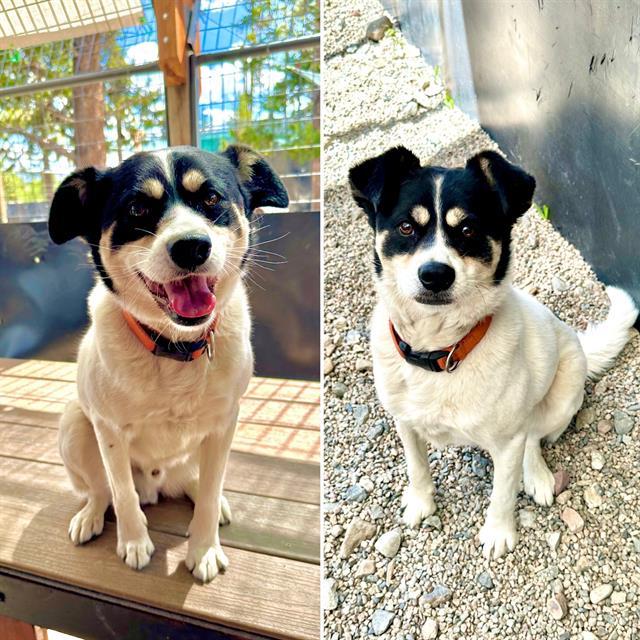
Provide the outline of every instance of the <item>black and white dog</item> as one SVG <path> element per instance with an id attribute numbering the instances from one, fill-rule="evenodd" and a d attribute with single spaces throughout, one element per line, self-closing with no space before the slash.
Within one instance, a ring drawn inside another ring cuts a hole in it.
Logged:
<path id="1" fill-rule="evenodd" d="M 81 235 L 89 244 L 99 277 L 89 299 L 91 325 L 80 346 L 78 361 L 78 399 L 69 403 L 60 421 L 60 451 L 72 483 L 87 501 L 71 521 L 68 534 L 76 545 L 102 533 L 106 508 L 112 503 L 117 517 L 117 554 L 133 569 L 146 567 L 154 550 L 141 504 L 157 502 L 159 495 L 187 495 L 195 504 L 185 565 L 202 581 L 210 581 L 228 562 L 220 544 L 218 525 L 230 519 L 229 507 L 222 493 L 223 479 L 238 412 L 239 399 L 246 389 L 253 371 L 249 307 L 242 278 L 250 245 L 252 212 L 259 206 L 287 207 L 287 190 L 264 159 L 246 146 L 231 146 L 224 153 L 214 154 L 187 147 L 134 155 L 112 170 L 83 169 L 67 177 L 56 192 L 48 221 L 51 238 L 59 244 Z"/>
<path id="2" fill-rule="evenodd" d="M 485 557 L 499 557 L 516 546 L 515 502 L 522 474 L 525 491 L 540 505 L 552 505 L 554 479 L 541 454 L 541 439 L 557 440 L 582 404 L 585 378 L 603 373 L 625 345 L 638 312 L 631 298 L 623 291 L 609 286 L 610 310 L 605 322 L 577 334 L 532 297 L 512 286 L 509 281 L 511 227 L 531 205 L 536 180 L 491 150 L 472 157 L 463 168 L 422 167 L 416 155 L 401 146 L 351 168 L 350 184 L 355 201 L 365 211 L 375 232 L 374 266 L 378 297 L 370 328 L 376 389 L 383 406 L 393 415 L 405 451 L 409 481 L 404 497 L 404 522 L 413 527 L 435 511 L 434 488 L 427 462 L 427 441 L 435 445 L 476 445 L 488 451 L 494 462 L 494 481 L 487 517 L 479 535 Z"/>

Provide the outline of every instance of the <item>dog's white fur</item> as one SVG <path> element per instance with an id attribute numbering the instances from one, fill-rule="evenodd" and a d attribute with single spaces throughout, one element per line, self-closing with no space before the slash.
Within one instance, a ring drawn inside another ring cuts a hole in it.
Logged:
<path id="1" fill-rule="evenodd" d="M 630 330 L 639 312 L 626 292 L 612 287 L 606 289 L 612 305 L 607 320 L 578 335 L 532 296 L 513 287 L 507 279 L 498 286 L 482 286 L 494 267 L 488 266 L 486 275 L 472 271 L 477 268 L 438 241 L 431 251 L 456 269 L 454 303 L 440 307 L 421 305 L 412 298 L 418 287 L 416 268 L 426 256 L 397 256 L 385 261 L 382 276 L 378 281 L 378 299 L 371 322 L 371 342 L 376 389 L 383 406 L 393 415 L 405 452 L 409 482 L 403 498 L 405 524 L 414 527 L 435 511 L 434 488 L 427 461 L 427 441 L 438 447 L 449 445 L 474 445 L 488 451 L 494 463 L 494 481 L 487 517 L 479 535 L 485 557 L 498 557 L 514 548 L 517 538 L 514 508 L 522 473 L 525 491 L 540 505 L 552 505 L 554 479 L 542 456 L 540 442 L 543 437 L 553 442 L 564 431 L 583 402 L 585 377 L 599 375 L 609 366 L 630 337 Z M 417 351 L 437 350 L 456 343 L 487 315 L 494 316 L 486 336 L 453 373 L 431 373 L 405 362 L 397 352 L 391 338 L 388 323 L 390 318 L 404 340 Z"/>
<path id="2" fill-rule="evenodd" d="M 61 454 L 75 489 L 88 498 L 85 506 L 71 519 L 69 537 L 78 545 L 103 532 L 104 511 L 112 503 L 117 517 L 117 553 L 130 566 L 139 570 L 148 564 L 154 549 L 140 504 L 157 502 L 159 494 L 170 496 L 186 495 L 195 503 L 186 562 L 195 577 L 207 582 L 229 563 L 220 544 L 218 523 L 230 520 L 229 506 L 222 495 L 224 473 L 237 419 L 239 399 L 248 385 L 253 368 L 249 307 L 239 265 L 248 245 L 248 223 L 241 212 L 234 228 L 218 227 L 181 205 L 165 215 L 157 233 L 128 244 L 116 252 L 110 250 L 107 231 L 99 247 L 102 260 L 120 295 L 114 296 L 101 281 L 95 286 L 89 298 L 91 325 L 80 346 L 78 361 L 78 399 L 70 403 L 62 416 L 59 441 Z M 203 325 L 193 328 L 173 325 L 151 296 L 135 270 L 158 282 L 175 279 L 175 268 L 168 256 L 167 243 L 180 234 L 208 233 L 213 243 L 210 257 L 197 271 L 217 278 L 215 314 L 219 316 L 211 362 L 206 356 L 186 363 L 150 355 L 129 329 L 122 315 L 123 306 L 141 321 L 175 340 L 194 340 L 203 334 Z"/>

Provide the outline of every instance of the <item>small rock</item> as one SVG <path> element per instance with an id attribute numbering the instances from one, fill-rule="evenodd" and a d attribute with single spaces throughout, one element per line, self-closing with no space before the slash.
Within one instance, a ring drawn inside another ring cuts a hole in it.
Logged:
<path id="1" fill-rule="evenodd" d="M 395 564 L 396 562 L 395 558 L 388 563 L 386 571 L 385 580 L 388 585 L 390 585 L 392 581 L 395 568 Z"/>
<path id="2" fill-rule="evenodd" d="M 364 359 L 360 358 L 356 360 L 356 362 L 355 367 L 356 371 L 362 372 L 363 371 L 367 371 L 372 369 L 372 365 L 371 361 Z"/>
<path id="3" fill-rule="evenodd" d="M 357 425 L 360 426 L 366 421 L 369 415 L 370 410 L 368 405 L 357 404 L 352 407 L 354 417 Z"/>
<path id="4" fill-rule="evenodd" d="M 387 558 L 393 558 L 397 553 L 401 544 L 402 538 L 400 529 L 395 529 L 388 532 L 379 537 L 375 544 L 375 549 Z"/>
<path id="5" fill-rule="evenodd" d="M 360 332 L 352 329 L 346 332 L 345 339 L 345 343 L 350 345 L 355 344 L 360 341 L 361 336 Z"/>
<path id="6" fill-rule="evenodd" d="M 371 624 L 373 635 L 382 635 L 389 627 L 395 615 L 394 613 L 383 609 L 377 609 L 374 613 L 371 619 Z"/>
<path id="7" fill-rule="evenodd" d="M 350 487 L 347 491 L 345 495 L 345 500 L 349 502 L 363 502 L 368 497 L 368 493 L 365 488 L 357 484 Z"/>
<path id="8" fill-rule="evenodd" d="M 613 427 L 612 421 L 608 420 L 600 420 L 597 425 L 597 430 L 599 434 L 604 435 L 610 432 Z"/>
<path id="9" fill-rule="evenodd" d="M 422 528 L 430 528 L 438 530 L 438 531 L 442 529 L 442 523 L 440 517 L 436 515 L 431 515 L 424 519 L 422 523 Z"/>
<path id="10" fill-rule="evenodd" d="M 367 493 L 372 493 L 375 487 L 371 479 L 367 476 L 362 476 L 359 481 L 359 485 L 367 491 Z"/>
<path id="11" fill-rule="evenodd" d="M 565 523 L 571 532 L 574 533 L 581 531 L 584 527 L 584 521 L 580 514 L 570 507 L 565 507 L 561 514 L 561 518 Z"/>
<path id="12" fill-rule="evenodd" d="M 561 505 L 565 505 L 566 504 L 571 500 L 572 494 L 571 490 L 565 490 L 556 497 L 556 502 Z"/>
<path id="13" fill-rule="evenodd" d="M 363 577 L 371 575 L 375 572 L 375 562 L 371 559 L 363 559 L 359 564 L 356 570 L 355 577 Z"/>
<path id="14" fill-rule="evenodd" d="M 596 450 L 591 453 L 591 465 L 592 469 L 597 470 L 602 470 L 605 464 L 605 459 L 603 454 L 600 451 Z"/>
<path id="15" fill-rule="evenodd" d="M 473 455 L 471 465 L 472 472 L 479 478 L 485 478 L 487 475 L 487 468 L 489 464 L 489 460 L 480 454 L 477 453 Z"/>
<path id="16" fill-rule="evenodd" d="M 535 233 L 530 233 L 528 236 L 527 240 L 527 244 L 530 249 L 533 249 L 537 248 L 538 244 L 538 239 Z"/>
<path id="17" fill-rule="evenodd" d="M 615 605 L 620 604 L 624 604 L 626 601 L 627 597 L 625 592 L 618 591 L 614 591 L 611 595 L 611 603 Z"/>
<path id="18" fill-rule="evenodd" d="M 383 39 L 386 32 L 393 27 L 391 20 L 387 16 L 383 16 L 375 20 L 374 20 L 367 25 L 366 33 L 366 37 L 373 42 L 378 42 Z"/>
<path id="19" fill-rule="evenodd" d="M 556 593 L 548 602 L 548 610 L 551 616 L 556 620 L 562 620 L 566 616 L 568 609 L 566 598 L 563 593 Z"/>
<path id="20" fill-rule="evenodd" d="M 554 473 L 554 495 L 557 496 L 561 493 L 566 489 L 570 482 L 570 477 L 568 473 L 565 469 L 560 469 Z"/>
<path id="21" fill-rule="evenodd" d="M 324 610 L 333 610 L 337 608 L 338 604 L 337 585 L 335 579 L 324 579 L 322 583 L 322 601 Z"/>
<path id="22" fill-rule="evenodd" d="M 346 559 L 361 542 L 373 538 L 377 529 L 375 525 L 359 518 L 354 518 L 347 528 L 340 549 L 340 557 Z"/>
<path id="23" fill-rule="evenodd" d="M 596 635 L 589 631 L 583 631 L 581 636 L 581 640 L 598 640 L 598 638 Z"/>
<path id="24" fill-rule="evenodd" d="M 490 575 L 487 571 L 484 571 L 477 576 L 476 580 L 480 585 L 486 589 L 493 589 L 494 585 L 493 581 Z"/>
<path id="25" fill-rule="evenodd" d="M 592 484 L 586 488 L 583 495 L 585 502 L 590 509 L 597 508 L 601 506 L 603 502 L 603 495 L 601 487 L 597 484 Z"/>
<path id="26" fill-rule="evenodd" d="M 589 597 L 592 604 L 597 604 L 601 602 L 610 596 L 613 590 L 613 586 L 610 584 L 602 584 L 595 588 L 590 591 Z"/>
<path id="27" fill-rule="evenodd" d="M 619 410 L 615 410 L 613 415 L 614 419 L 614 426 L 615 432 L 619 435 L 626 435 L 632 430 L 634 426 L 634 422 L 633 418 L 626 413 Z"/>
<path id="28" fill-rule="evenodd" d="M 419 603 L 422 606 L 437 606 L 451 600 L 452 594 L 450 590 L 444 585 L 438 585 L 430 592 L 425 594 L 420 598 Z"/>
<path id="29" fill-rule="evenodd" d="M 432 640 L 438 637 L 439 630 L 438 621 L 432 618 L 427 618 L 423 625 L 421 629 L 421 636 L 423 640 Z"/>
<path id="30" fill-rule="evenodd" d="M 332 386 L 331 390 L 334 396 L 341 399 L 344 397 L 347 391 L 347 386 L 341 382 L 337 382 Z"/>
<path id="31" fill-rule="evenodd" d="M 553 276 L 551 282 L 553 290 L 557 293 L 561 293 L 566 291 L 569 289 L 569 285 L 563 280 L 557 276 Z"/>
<path id="32" fill-rule="evenodd" d="M 531 528 L 535 527 L 535 513 L 527 509 L 521 509 L 519 512 L 519 523 L 522 528 Z"/>
<path id="33" fill-rule="evenodd" d="M 593 408 L 590 407 L 580 410 L 576 417 L 576 426 L 578 429 L 582 429 L 591 424 L 595 417 L 595 412 Z"/>
<path id="34" fill-rule="evenodd" d="M 344 531 L 344 529 L 341 525 L 337 524 L 332 527 L 330 532 L 332 537 L 336 538 L 341 536 Z"/>
<path id="35" fill-rule="evenodd" d="M 547 534 L 546 539 L 548 545 L 551 550 L 555 551 L 559 544 L 561 536 L 560 532 L 557 531 Z"/>
<path id="36" fill-rule="evenodd" d="M 324 360 L 323 371 L 325 375 L 329 375 L 334 369 L 334 364 L 331 358 L 325 358 Z"/>
<path id="37" fill-rule="evenodd" d="M 596 383 L 593 389 L 593 391 L 594 395 L 599 396 L 603 395 L 607 390 L 608 388 L 608 380 L 604 378 L 597 383 Z"/>
<path id="38" fill-rule="evenodd" d="M 383 518 L 384 518 L 385 513 L 383 509 L 380 505 L 375 505 L 371 507 L 370 511 L 371 519 L 374 520 L 379 520 Z"/>
<path id="39" fill-rule="evenodd" d="M 591 568 L 591 563 L 588 558 L 584 556 L 580 556 L 576 563 L 575 569 L 577 574 L 582 574 L 586 571 Z"/>
<path id="40" fill-rule="evenodd" d="M 367 432 L 367 437 L 372 440 L 378 438 L 384 433 L 385 429 L 385 423 L 382 421 L 377 421 Z"/>

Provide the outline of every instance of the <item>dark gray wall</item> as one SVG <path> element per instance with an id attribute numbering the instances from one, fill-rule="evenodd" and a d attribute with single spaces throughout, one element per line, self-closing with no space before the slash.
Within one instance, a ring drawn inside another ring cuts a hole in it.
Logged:
<path id="1" fill-rule="evenodd" d="M 509 156 L 535 175 L 538 182 L 537 202 L 549 205 L 553 224 L 578 247 L 603 281 L 624 286 L 640 301 L 640 78 L 640 0 L 609 1 L 521 0 L 464 0 L 463 5 L 468 45 L 481 123 Z"/>
<path id="2" fill-rule="evenodd" d="M 87 261 L 87 245 L 78 239 L 60 247 L 53 245 L 49 239 L 46 222 L 0 224 L 0 357 L 33 358 L 75 361 L 78 343 L 87 323 L 86 298 L 93 283 L 94 271 Z M 256 265 L 251 269 L 248 284 L 254 322 L 254 344 L 257 374 L 272 377 L 320 379 L 320 217 L 318 213 L 277 213 L 265 215 L 261 220 L 259 236 L 260 248 L 280 254 L 286 258 L 286 263 Z M 268 258 L 276 262 L 281 259 L 273 256 Z"/>

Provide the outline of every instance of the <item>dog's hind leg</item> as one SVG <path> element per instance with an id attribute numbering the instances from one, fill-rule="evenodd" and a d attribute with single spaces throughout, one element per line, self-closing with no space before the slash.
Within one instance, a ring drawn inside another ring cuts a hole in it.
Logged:
<path id="1" fill-rule="evenodd" d="M 418 527 L 422 520 L 435 512 L 436 508 L 434 497 L 434 487 L 427 457 L 428 448 L 426 443 L 413 429 L 409 424 L 397 421 L 396 428 L 404 447 L 409 483 L 403 495 L 402 503 L 405 508 L 403 516 L 404 523 L 411 527 Z"/>
<path id="2" fill-rule="evenodd" d="M 523 465 L 523 479 L 525 492 L 534 499 L 535 502 L 543 506 L 551 506 L 554 498 L 554 486 L 555 482 L 553 474 L 549 469 L 542 455 L 540 439 L 534 435 L 530 435 L 527 439 L 525 450 Z"/>
<path id="3" fill-rule="evenodd" d="M 232 517 L 231 509 L 227 499 L 222 493 L 220 496 L 220 504 L 219 525 L 227 525 L 231 523 Z M 199 481 L 197 477 L 189 480 L 185 487 L 185 494 L 195 505 L 197 501 Z"/>
<path id="4" fill-rule="evenodd" d="M 59 430 L 59 450 L 71 482 L 75 490 L 86 498 L 86 503 L 71 520 L 69 527 L 69 535 L 74 544 L 81 544 L 102 533 L 104 525 L 104 514 L 111 501 L 111 496 L 107 478 L 92 425 L 83 412 L 78 402 L 74 400 L 68 403 L 61 418 Z"/>

